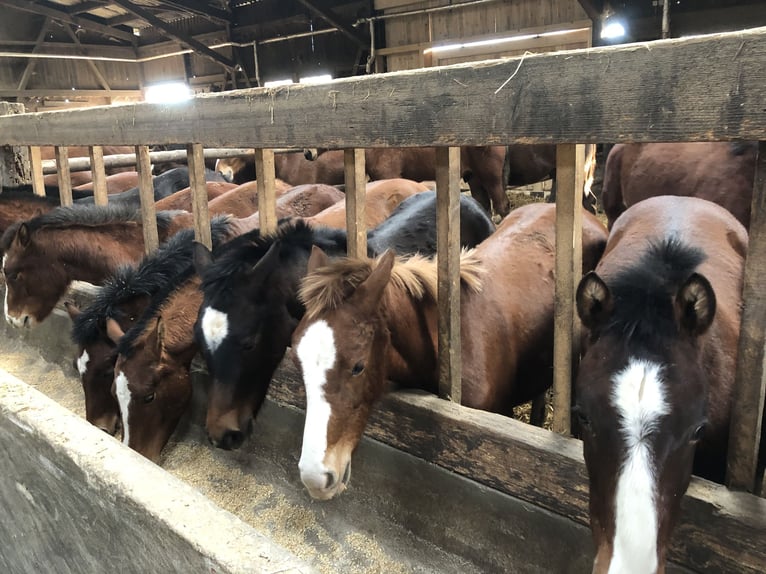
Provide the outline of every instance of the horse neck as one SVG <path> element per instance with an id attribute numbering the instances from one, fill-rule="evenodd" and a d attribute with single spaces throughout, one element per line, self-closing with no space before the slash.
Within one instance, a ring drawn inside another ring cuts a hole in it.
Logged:
<path id="1" fill-rule="evenodd" d="M 196 277 L 179 289 L 168 301 L 162 310 L 163 323 L 165 331 L 164 338 L 164 346 L 172 355 L 193 355 L 196 351 L 196 344 L 194 338 L 194 325 L 204 296 L 199 289 L 200 279 Z"/>

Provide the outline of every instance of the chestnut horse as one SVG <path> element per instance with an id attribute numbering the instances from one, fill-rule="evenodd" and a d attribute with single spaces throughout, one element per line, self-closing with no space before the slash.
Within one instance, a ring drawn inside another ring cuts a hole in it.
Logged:
<path id="1" fill-rule="evenodd" d="M 139 184 L 139 174 L 135 171 L 127 171 L 106 176 L 105 181 L 108 194 L 116 194 L 138 186 Z M 79 185 L 73 188 L 73 191 L 88 192 L 93 193 L 94 189 L 94 184 L 92 181 Z"/>
<path id="2" fill-rule="evenodd" d="M 344 184 L 344 156 L 343 151 L 333 151 L 317 161 L 311 161 L 298 152 L 275 155 L 275 171 L 276 177 L 294 185 L 317 183 L 332 185 Z M 256 179 L 254 155 L 245 157 L 231 158 L 222 158 L 217 161 L 215 170 L 222 175 L 228 181 L 236 183 L 243 183 Z"/>
<path id="3" fill-rule="evenodd" d="M 187 187 L 155 202 L 155 209 L 159 211 L 180 210 L 191 212 L 192 206 L 191 188 Z M 205 182 L 206 188 L 207 198 L 209 202 L 219 197 L 227 192 L 238 188 L 235 184 L 224 182 L 219 182 Z"/>
<path id="4" fill-rule="evenodd" d="M 59 203 L 58 199 L 42 196 L 37 196 L 29 192 L 3 191 L 0 195 L 0 235 L 13 224 L 20 221 L 24 221 L 46 213 L 58 207 Z"/>
<path id="5" fill-rule="evenodd" d="M 299 467 L 303 483 L 313 498 L 327 500 L 344 491 L 350 478 L 351 455 L 361 437 L 374 402 L 386 391 L 389 379 L 405 387 L 422 388 L 434 393 L 438 390 L 436 262 L 420 257 L 397 261 L 391 251 L 376 259 L 342 259 L 332 262 L 317 248 L 309 261 L 309 274 L 302 283 L 301 296 L 307 312 L 293 334 L 293 357 L 302 372 L 307 398 L 306 424 Z M 512 407 L 540 395 L 552 384 L 554 295 L 555 205 L 535 204 L 515 209 L 489 238 L 461 257 L 461 281 L 462 401 L 467 406 L 511 415 Z M 583 213 L 583 269 L 593 270 L 606 243 L 607 231 L 592 214 Z"/>
<path id="6" fill-rule="evenodd" d="M 745 227 L 749 228 L 757 146 L 755 142 L 696 142 L 692 143 L 669 143 L 617 144 L 611 150 L 606 161 L 601 200 L 611 228 L 617 218 L 630 206 L 649 197 L 661 195 L 676 195 L 702 198 L 718 204 L 730 211 Z"/>
<path id="7" fill-rule="evenodd" d="M 744 263 L 748 244 L 746 229 L 726 210 L 710 202 L 695 198 L 660 196 L 642 201 L 627 209 L 614 224 L 603 258 L 594 272 L 584 276 L 577 290 L 577 310 L 590 334 L 576 381 L 577 413 L 582 431 L 585 458 L 590 480 L 590 521 L 597 552 L 593 572 L 664 572 L 667 548 L 692 471 L 714 480 L 722 480 L 725 470 L 729 420 L 739 334 Z"/>
<path id="8" fill-rule="evenodd" d="M 281 226 L 277 247 L 273 246 L 275 238 L 261 238 L 253 242 L 244 237 L 231 242 L 226 252 L 216 256 L 216 261 L 202 253 L 195 261 L 202 276 L 205 298 L 196 327 L 197 339 L 213 379 L 210 391 L 206 427 L 212 443 L 223 448 L 235 448 L 242 444 L 266 394 L 271 378 L 289 343 L 292 330 L 303 313 L 303 306 L 298 298 L 299 281 L 305 275 L 312 244 L 317 244 L 337 255 L 345 254 L 346 240 L 344 231 L 332 232 L 326 227 L 316 227 L 310 232 L 302 222 Z M 394 247 L 404 253 L 423 252 L 432 254 L 436 244 L 436 198 L 435 193 L 423 192 L 406 199 L 383 225 L 368 232 L 368 247 L 383 250 Z M 469 230 L 462 237 L 467 240 L 482 241 L 492 232 L 494 226 L 488 216 L 473 199 L 461 196 L 461 226 Z M 265 256 L 274 249 L 272 264 Z M 429 201 L 415 201 L 427 193 Z"/>
<path id="9" fill-rule="evenodd" d="M 89 171 L 81 172 L 70 172 L 71 186 L 78 186 L 92 181 L 92 173 Z M 103 146 L 102 150 L 104 155 L 127 154 L 131 154 L 135 152 L 135 148 L 131 146 Z M 67 153 L 69 158 L 82 157 L 89 157 L 89 147 L 79 146 L 67 146 Z M 54 146 L 40 146 L 41 159 L 46 160 L 50 160 L 55 159 L 55 150 Z M 107 175 L 128 171 L 133 171 L 133 167 L 116 167 L 105 169 Z M 58 186 L 58 178 L 57 174 L 52 174 L 44 177 L 45 185 Z"/>
<path id="10" fill-rule="evenodd" d="M 137 263 L 144 255 L 144 246 L 140 212 L 124 206 L 94 207 L 61 207 L 24 222 L 16 222 L 7 229 L 0 240 L 0 248 L 4 252 L 3 269 L 6 278 L 5 319 L 13 326 L 32 327 L 46 318 L 72 281 L 79 280 L 98 284 L 109 276 L 119 265 Z M 161 242 L 167 238 L 166 232 L 173 212 L 158 212 L 157 223 Z"/>

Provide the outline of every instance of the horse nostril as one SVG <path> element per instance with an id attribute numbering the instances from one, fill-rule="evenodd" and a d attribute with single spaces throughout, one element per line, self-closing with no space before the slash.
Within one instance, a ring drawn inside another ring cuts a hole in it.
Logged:
<path id="1" fill-rule="evenodd" d="M 28 315 L 24 317 L 24 319 L 23 323 L 24 327 L 28 327 L 29 325 L 29 319 L 30 319 Z"/>
<path id="2" fill-rule="evenodd" d="M 245 436 L 243 432 L 235 430 L 227 430 L 224 434 L 218 446 L 226 450 L 231 450 L 239 448 L 242 444 L 244 442 Z"/>
<path id="3" fill-rule="evenodd" d="M 335 485 L 336 481 L 336 476 L 334 472 L 327 472 L 325 473 L 326 481 L 325 489 L 330 489 Z"/>

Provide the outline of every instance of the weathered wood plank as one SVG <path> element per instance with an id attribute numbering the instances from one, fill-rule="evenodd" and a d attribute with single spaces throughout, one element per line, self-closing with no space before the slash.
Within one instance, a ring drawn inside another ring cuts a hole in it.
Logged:
<path id="1" fill-rule="evenodd" d="M 403 391 L 388 394 L 374 409 L 365 434 L 371 437 L 483 484 L 584 524 L 588 524 L 588 482 L 580 440 L 565 437 L 495 414 L 467 408 L 420 391 Z M 674 562 L 685 564 L 702 573 L 735 573 L 760 574 L 766 570 L 766 500 L 744 493 L 730 492 L 724 487 L 694 477 L 684 499 L 681 521 L 674 536 L 669 558 Z M 277 373 L 269 394 L 278 401 L 305 408 L 305 396 L 300 375 L 290 359 L 286 357 Z"/>
<path id="2" fill-rule="evenodd" d="M 53 143 L 77 145 L 120 144 L 205 142 L 208 146 L 310 147 L 321 143 L 331 147 L 462 145 L 500 145 L 508 143 L 554 143 L 766 139 L 766 65 L 766 27 L 746 31 L 638 44 L 529 55 L 518 58 L 336 80 L 328 84 L 254 89 L 200 96 L 178 106 L 141 103 L 115 107 L 32 114 L 28 117 L 0 117 L 0 132 L 10 145 L 32 145 Z"/>
<path id="3" fill-rule="evenodd" d="M 439 313 L 438 328 L 439 374 L 439 396 L 460 404 L 462 395 L 461 364 L 462 355 L 461 351 L 460 266 L 460 147 L 448 147 L 436 149 L 437 225 L 438 283 L 438 305 Z"/>
<path id="4" fill-rule="evenodd" d="M 94 201 L 96 205 L 108 205 L 108 194 L 104 161 L 103 148 L 100 146 L 89 146 L 89 156 L 92 176 Z"/>
<path id="5" fill-rule="evenodd" d="M 571 427 L 571 383 L 579 355 L 579 323 L 574 306 L 574 297 L 582 272 L 582 193 L 584 182 L 584 144 L 562 144 L 557 146 L 556 157 L 556 231 L 554 319 L 554 340 L 553 431 L 569 435 Z"/>
<path id="6" fill-rule="evenodd" d="M 45 196 L 45 191 L 44 178 L 42 168 L 41 150 L 39 146 L 29 146 L 29 154 L 33 191 L 35 195 L 41 196 Z"/>
<path id="7" fill-rule="evenodd" d="M 147 146 L 136 146 L 136 150 L 137 170 L 139 174 L 139 193 L 140 197 L 143 233 L 145 253 L 149 254 L 158 249 L 159 245 L 153 183 L 153 179 L 151 171 L 151 161 L 149 157 L 149 151 Z"/>
<path id="8" fill-rule="evenodd" d="M 272 149 L 255 149 L 255 160 L 257 180 L 258 203 L 260 227 L 262 233 L 267 234 L 273 233 L 277 228 L 276 205 L 275 176 L 275 168 L 274 153 Z"/>
<path id="9" fill-rule="evenodd" d="M 365 257 L 367 253 L 367 243 L 365 217 L 366 209 L 366 182 L 365 153 L 363 149 L 347 149 L 344 153 L 344 161 L 346 216 L 346 226 L 348 234 L 347 252 L 350 257 Z"/>
<path id="10" fill-rule="evenodd" d="M 57 146 L 54 151 L 55 157 L 58 167 L 58 181 L 61 206 L 69 206 L 73 205 L 73 199 L 71 181 L 71 177 L 68 164 L 68 149 L 64 146 Z"/>
<path id="11" fill-rule="evenodd" d="M 757 478 L 756 474 L 766 387 L 766 338 L 766 291 L 763 287 L 763 279 L 766 274 L 766 142 L 761 140 L 759 147 L 752 203 L 751 221 L 743 291 L 743 304 L 737 360 L 736 377 L 732 409 L 727 470 L 727 483 L 730 487 L 755 492 Z"/>
<path id="12" fill-rule="evenodd" d="M 212 240 L 208 204 L 206 181 L 205 174 L 204 153 L 202 144 L 194 143 L 187 145 L 187 153 L 192 201 L 192 209 L 194 218 L 195 240 L 212 249 Z"/>

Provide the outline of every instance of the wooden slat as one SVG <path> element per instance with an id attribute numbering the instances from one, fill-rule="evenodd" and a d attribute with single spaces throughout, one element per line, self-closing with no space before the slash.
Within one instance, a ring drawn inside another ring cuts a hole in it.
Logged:
<path id="1" fill-rule="evenodd" d="M 94 200 L 96 205 L 107 205 L 108 201 L 108 193 L 106 181 L 106 176 L 104 163 L 103 148 L 100 146 L 89 146 L 89 156 L 91 167 Z"/>
<path id="2" fill-rule="evenodd" d="M 763 328 L 766 323 L 766 291 L 763 287 L 763 279 L 766 275 L 766 142 L 761 141 L 759 147 L 752 206 L 748 253 L 746 262 L 743 292 L 743 304 L 731 422 L 727 470 L 727 483 L 730 487 L 755 492 L 757 476 L 756 476 L 766 384 L 766 333 Z"/>
<path id="3" fill-rule="evenodd" d="M 553 431 L 569 435 L 571 427 L 571 380 L 579 358 L 579 324 L 574 305 L 574 297 L 582 272 L 582 200 L 584 181 L 584 144 L 562 144 L 557 146 L 556 187 L 556 242 L 555 265 L 556 272 L 554 326 L 554 342 Z"/>
<path id="4" fill-rule="evenodd" d="M 144 239 L 145 253 L 149 254 L 158 249 L 159 243 L 154 196 L 153 179 L 151 171 L 151 161 L 149 157 L 149 151 L 147 146 L 136 146 L 136 152 L 137 168 L 139 175 L 139 189 L 143 227 L 143 235 Z"/>
<path id="5" fill-rule="evenodd" d="M 45 196 L 45 192 L 44 177 L 42 169 L 41 150 L 39 146 L 29 146 L 29 155 L 33 189 L 35 195 L 41 196 Z"/>
<path id="6" fill-rule="evenodd" d="M 349 257 L 364 257 L 367 253 L 367 243 L 365 219 L 366 188 L 365 154 L 363 149 L 346 149 L 344 153 L 345 186 L 346 204 L 346 220 L 348 235 L 348 242 L 347 249 Z"/>
<path id="7" fill-rule="evenodd" d="M 195 240 L 212 249 L 212 241 L 205 174 L 204 153 L 202 144 L 195 143 L 187 145 L 187 153 L 191 192 L 192 190 L 192 209 L 194 218 Z"/>
<path id="8" fill-rule="evenodd" d="M 337 80 L 329 84 L 263 89 L 257 88 L 195 98 L 181 106 L 140 103 L 123 106 L 0 118 L 0 132 L 7 144 L 28 145 L 53 143 L 79 145 L 120 144 L 204 142 L 210 146 L 251 146 L 255 133 L 260 147 L 311 147 L 320 144 L 336 148 L 447 145 L 504 145 L 508 143 L 579 143 L 766 139 L 766 65 L 766 27 L 753 30 L 689 38 L 662 40 L 640 45 L 628 45 L 529 55 L 519 58 Z M 683 82 L 677 79 L 682 68 Z"/>
<path id="9" fill-rule="evenodd" d="M 58 170 L 58 180 L 60 199 L 61 206 L 71 206 L 73 202 L 71 179 L 68 163 L 68 149 L 64 146 L 57 146 L 55 149 L 55 158 L 57 162 Z"/>
<path id="10" fill-rule="evenodd" d="M 273 233 L 277 228 L 276 205 L 275 176 L 275 167 L 274 154 L 273 150 L 267 149 L 255 149 L 255 160 L 257 180 L 258 203 L 260 227 L 262 233 L 267 234 Z"/>
<path id="11" fill-rule="evenodd" d="M 460 323 L 460 148 L 456 147 L 436 148 L 437 225 L 438 283 L 438 297 L 439 319 L 438 323 L 439 375 L 439 393 L 441 397 L 457 403 L 461 402 L 461 348 Z"/>

